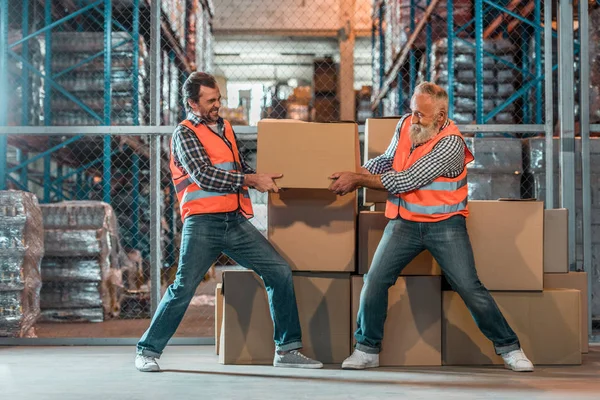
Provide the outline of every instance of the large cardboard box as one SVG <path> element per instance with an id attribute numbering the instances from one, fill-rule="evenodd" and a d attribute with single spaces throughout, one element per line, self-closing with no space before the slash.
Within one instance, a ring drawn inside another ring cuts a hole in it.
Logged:
<path id="1" fill-rule="evenodd" d="M 215 290 L 215 316 L 214 320 L 215 326 L 215 349 L 217 356 L 219 353 L 220 343 L 222 322 L 223 306 L 222 283 L 218 283 Z"/>
<path id="2" fill-rule="evenodd" d="M 517 335 L 524 352 L 535 365 L 554 364 L 581 364 L 581 351 L 580 292 L 572 289 L 549 289 L 542 292 L 493 292 L 492 295 L 505 318 Z M 443 292 L 443 365 L 474 365 L 503 364 L 502 358 L 495 354 L 493 345 L 479 330 L 460 296 L 455 292 Z"/>
<path id="3" fill-rule="evenodd" d="M 377 247 L 383 235 L 384 230 L 389 220 L 385 217 L 384 212 L 372 211 L 360 211 L 358 227 L 359 232 L 358 247 L 358 274 L 366 274 L 370 267 Z M 423 251 L 402 271 L 401 275 L 441 275 L 441 271 L 431 255 L 428 251 Z"/>
<path id="4" fill-rule="evenodd" d="M 568 209 L 548 209 L 544 211 L 544 273 L 568 273 Z"/>
<path id="5" fill-rule="evenodd" d="M 388 118 L 367 118 L 365 124 L 364 155 L 364 159 L 363 163 L 384 153 L 390 145 L 398 123 L 401 119 L 398 117 L 390 117 Z M 364 202 L 384 203 L 387 199 L 388 193 L 380 191 L 364 188 Z"/>
<path id="6" fill-rule="evenodd" d="M 314 123 L 286 120 L 274 120 L 264 119 L 258 122 L 257 151 L 257 172 L 262 173 L 280 173 L 284 176 L 276 181 L 280 188 L 302 188 L 327 189 L 332 181 L 328 178 L 333 173 L 343 171 L 350 171 L 357 172 L 360 167 L 360 153 L 357 124 L 353 123 Z"/>
<path id="7" fill-rule="evenodd" d="M 543 291 L 544 213 L 543 203 L 535 201 L 469 201 L 470 215 L 467 219 L 467 228 L 473 249 L 476 266 L 479 277 L 488 290 L 503 291 Z"/>
<path id="8" fill-rule="evenodd" d="M 581 326 L 581 337 L 582 353 L 588 353 L 589 349 L 588 324 L 588 280 L 586 272 L 571 272 L 562 274 L 553 273 L 549 274 L 544 274 L 544 289 L 575 289 L 580 291 L 580 304 Z"/>
<path id="9" fill-rule="evenodd" d="M 355 192 L 344 196 L 339 196 L 327 190 L 295 189 L 290 189 L 279 193 L 270 193 L 268 203 L 268 238 L 273 245 L 291 266 L 294 271 L 315 271 L 356 272 L 356 229 L 357 197 Z"/>
<path id="10" fill-rule="evenodd" d="M 303 353 L 324 363 L 341 363 L 350 353 L 350 274 L 323 274 L 295 273 L 293 278 L 302 333 Z M 262 281 L 255 273 L 248 271 L 225 271 L 223 277 L 224 309 L 221 348 L 218 361 L 223 364 L 272 364 L 275 348 L 273 340 L 273 324 L 270 314 L 266 291 Z"/>
<path id="11" fill-rule="evenodd" d="M 380 366 L 432 366 L 441 365 L 442 338 L 441 321 L 441 277 L 411 276 L 413 277 L 400 277 L 388 293 L 388 304 L 387 317 L 384 327 L 384 338 L 382 342 L 382 351 L 380 355 Z M 352 276 L 352 331 L 355 332 L 361 290 L 363 286 L 363 276 Z"/>

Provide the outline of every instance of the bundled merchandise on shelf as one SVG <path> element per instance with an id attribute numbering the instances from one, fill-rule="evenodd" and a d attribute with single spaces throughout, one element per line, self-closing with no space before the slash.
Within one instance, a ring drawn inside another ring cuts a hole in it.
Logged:
<path id="1" fill-rule="evenodd" d="M 310 110 L 311 94 L 311 90 L 310 86 L 299 86 L 294 89 L 292 95 L 288 97 L 286 104 L 287 110 L 287 118 L 292 119 L 306 121 L 310 121 Z"/>
<path id="2" fill-rule="evenodd" d="M 195 61 L 196 70 L 209 71 L 213 71 L 213 46 L 212 23 L 212 14 L 210 9 L 202 2 L 194 0 L 192 10 L 188 16 L 189 27 L 188 29 L 189 37 L 188 35 L 187 52 L 188 56 Z"/>
<path id="3" fill-rule="evenodd" d="M 524 167 L 526 175 L 524 181 L 528 183 L 526 189 L 530 196 L 546 202 L 546 144 L 544 138 L 532 138 L 524 141 Z M 600 260 L 600 152 L 600 139 L 592 138 L 590 142 L 590 152 L 592 216 L 592 250 L 594 263 Z M 583 212 L 582 193 L 583 189 L 581 171 L 581 161 L 582 147 L 580 139 L 575 139 L 575 161 L 576 171 L 575 178 L 576 202 L 575 206 L 576 234 L 576 256 L 578 269 L 583 269 Z M 560 176 L 559 172 L 560 154 L 560 140 L 556 137 L 553 141 L 553 162 L 554 166 L 553 177 L 554 196 L 553 204 L 557 208 L 560 203 Z"/>
<path id="4" fill-rule="evenodd" d="M 186 13 L 186 4 L 189 2 L 183 1 L 161 0 L 161 9 L 175 34 L 178 39 L 179 43 L 182 47 L 185 46 Z"/>
<path id="5" fill-rule="evenodd" d="M 8 89 L 9 97 L 7 113 L 9 126 L 22 125 L 39 125 L 42 107 L 43 89 L 43 81 L 41 77 L 32 73 L 25 67 L 21 61 L 17 61 L 12 57 L 7 57 L 8 65 Z M 43 43 L 36 37 L 27 41 L 28 54 L 23 55 L 23 43 L 16 46 L 10 49 L 20 55 L 38 71 L 44 71 Z M 9 29 L 8 40 L 9 43 L 14 43 L 22 38 L 22 32 Z M 27 114 L 24 121 L 23 116 L 24 96 L 27 97 L 26 110 Z M 28 84 L 28 89 L 24 89 L 24 84 Z"/>
<path id="6" fill-rule="evenodd" d="M 475 160 L 467 165 L 468 171 L 467 179 L 469 196 L 469 200 L 496 200 L 502 198 L 521 199 L 521 180 L 523 171 L 522 152 L 522 143 L 520 139 L 512 138 L 478 137 L 465 137 L 466 145 L 474 155 Z"/>
<path id="7" fill-rule="evenodd" d="M 391 61 L 399 54 L 418 24 L 423 18 L 425 11 L 428 6 L 427 2 L 423 0 L 387 0 L 385 6 L 385 31 L 386 49 L 392 49 L 387 55 L 386 65 L 391 65 Z M 429 20 L 432 42 L 447 37 L 448 32 L 447 25 L 448 10 L 446 1 L 438 1 Z M 453 16 L 454 26 L 458 27 L 468 23 L 473 19 L 473 2 L 469 0 L 457 0 L 453 2 Z M 416 48 L 425 48 L 426 44 L 426 25 L 417 37 L 413 46 Z"/>
<path id="8" fill-rule="evenodd" d="M 36 197 L 32 193 L 17 191 L 0 191 L 0 337 L 35 337 L 34 325 L 40 314 L 40 290 L 41 284 L 40 265 L 44 252 L 44 232 L 42 220 L 42 214 Z"/>
<path id="9" fill-rule="evenodd" d="M 182 116 L 181 113 L 183 105 L 180 101 L 180 75 L 181 73 L 176 65 L 174 57 L 169 57 L 169 53 L 163 51 L 162 58 L 162 74 L 161 91 L 162 119 L 164 124 L 169 125 L 169 124 L 174 125 L 180 122 Z"/>
<path id="10" fill-rule="evenodd" d="M 510 67 L 515 64 L 515 46 L 507 40 L 501 39 L 497 40 L 484 40 L 483 45 L 484 50 L 483 63 L 483 109 L 484 115 L 505 103 L 515 92 L 514 83 L 516 79 L 516 71 Z M 476 77 L 475 44 L 474 40 L 466 40 L 458 39 L 453 41 L 454 61 L 454 113 L 453 120 L 458 123 L 473 123 L 476 118 Z M 448 81 L 448 39 L 441 39 L 433 44 L 430 59 L 432 81 L 447 89 Z M 488 123 L 507 124 L 516 123 L 514 104 L 510 104 L 492 118 Z M 420 74 L 422 79 L 426 66 L 427 60 L 423 58 L 421 63 Z"/>
<path id="11" fill-rule="evenodd" d="M 42 262 L 41 320 L 48 322 L 100 322 L 106 319 L 118 317 L 120 312 L 120 298 L 124 275 L 136 274 L 135 267 L 121 248 L 116 218 L 112 207 L 106 203 L 91 201 L 65 201 L 65 202 L 41 205 L 45 231 L 45 243 L 46 253 Z"/>
<path id="12" fill-rule="evenodd" d="M 589 106 L 590 114 L 590 122 L 596 124 L 600 123 L 600 24 L 592 23 L 589 26 L 590 65 L 590 102 Z M 590 11 L 589 20 L 592 21 L 600 21 L 600 7 L 597 7 Z"/>
<path id="13" fill-rule="evenodd" d="M 56 74 L 80 63 L 83 64 L 56 79 L 57 83 L 87 106 L 100 120 L 89 112 L 84 110 L 76 103 L 56 91 L 52 91 L 52 125 L 99 125 L 104 123 L 105 68 L 104 57 L 100 56 L 86 62 L 83 61 L 104 50 L 104 32 L 54 32 L 52 36 L 52 72 Z M 110 71 L 111 106 L 110 125 L 133 125 L 144 124 L 147 114 L 145 109 L 147 89 L 148 66 L 146 60 L 148 56 L 145 40 L 140 36 L 139 49 L 138 71 L 135 71 L 133 57 L 134 45 L 130 34 L 126 32 L 113 32 L 111 42 L 112 49 Z M 134 76 L 137 72 L 138 89 L 134 84 Z M 133 101 L 137 95 L 139 103 L 134 107 Z"/>
<path id="14" fill-rule="evenodd" d="M 337 99 L 338 81 L 338 66 L 331 57 L 318 60 L 315 60 L 313 64 L 313 97 L 311 115 L 311 121 L 320 122 L 324 122 L 335 121 L 339 119 L 339 100 Z"/>
<path id="15" fill-rule="evenodd" d="M 356 121 L 359 123 L 364 123 L 367 118 L 373 118 L 373 113 L 371 107 L 372 86 L 362 86 L 360 90 L 356 92 L 356 102 L 357 100 L 356 109 Z"/>

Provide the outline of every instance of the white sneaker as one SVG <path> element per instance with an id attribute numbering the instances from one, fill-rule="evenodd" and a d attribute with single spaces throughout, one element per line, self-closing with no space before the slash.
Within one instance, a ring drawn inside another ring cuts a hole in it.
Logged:
<path id="1" fill-rule="evenodd" d="M 279 354 L 276 350 L 274 358 L 273 366 L 278 367 L 296 368 L 311 369 L 319 369 L 323 367 L 322 363 L 316 360 L 314 360 L 304 355 L 298 350 L 292 350 L 288 352 L 283 354 Z"/>
<path id="2" fill-rule="evenodd" d="M 157 372 L 161 370 L 156 360 L 156 358 L 139 354 L 137 354 L 135 360 L 135 365 L 138 370 L 144 372 Z"/>
<path id="3" fill-rule="evenodd" d="M 525 354 L 522 349 L 518 349 L 502 355 L 505 364 L 505 368 L 510 369 L 517 372 L 530 372 L 534 371 L 534 367 L 532 363 Z"/>
<path id="4" fill-rule="evenodd" d="M 379 354 L 373 354 L 367 353 L 357 349 L 355 349 L 353 353 L 347 359 L 343 361 L 342 365 L 342 369 L 354 369 L 354 370 L 379 367 Z"/>

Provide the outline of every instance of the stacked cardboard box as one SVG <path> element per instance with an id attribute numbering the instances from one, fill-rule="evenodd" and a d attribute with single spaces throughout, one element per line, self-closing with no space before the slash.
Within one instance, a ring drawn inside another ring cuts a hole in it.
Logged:
<path id="1" fill-rule="evenodd" d="M 522 348 L 534 364 L 581 364 L 581 352 L 585 350 L 581 319 L 586 305 L 579 288 L 583 286 L 582 277 L 564 273 L 557 273 L 555 278 L 548 279 L 549 271 L 566 270 L 566 220 L 564 210 L 544 210 L 542 201 L 470 201 L 469 206 L 471 215 L 467 223 L 478 273 L 481 281 L 488 288 L 503 314 L 519 338 Z M 459 295 L 453 291 L 443 292 L 443 365 L 474 365 L 502 363 L 502 359 L 494 354 L 492 345 L 479 330 Z"/>
<path id="2" fill-rule="evenodd" d="M 356 127 L 352 124 L 316 124 L 280 121 L 264 121 L 259 124 L 258 151 L 258 168 L 260 172 L 283 173 L 284 177 L 277 182 L 283 191 L 268 197 L 269 240 L 291 266 L 306 354 L 327 363 L 340 363 L 351 351 L 364 277 L 368 272 L 387 221 L 382 211 L 365 211 L 356 216 L 356 195 L 336 196 L 327 190 L 331 182 L 327 178 L 332 172 L 357 169 Z M 507 319 L 520 338 L 523 348 L 535 364 L 579 364 L 586 341 L 582 317 L 585 313 L 585 275 L 566 272 L 566 236 L 567 218 L 564 210 L 545 210 L 540 201 L 473 201 L 469 202 L 470 213 L 467 223 L 479 278 L 490 291 Z M 441 268 L 428 252 L 423 252 L 406 268 L 388 293 L 388 308 L 380 359 L 380 366 L 493 364 L 502 360 L 493 354 L 493 345 L 482 335 L 460 297 L 455 292 L 442 290 Z M 272 322 L 263 282 L 252 272 L 226 271 L 223 278 L 222 307 L 217 303 L 218 336 L 220 362 L 227 364 L 271 364 L 274 350 Z M 382 152 L 388 144 L 398 119 L 368 120 L 367 129 L 366 158 L 371 158 L 369 142 L 386 134 Z M 355 254 L 356 219 L 358 222 L 358 248 Z M 367 191 L 366 200 L 372 200 L 378 193 Z M 511 160 L 496 161 L 510 164 Z"/>
<path id="3" fill-rule="evenodd" d="M 268 239 L 291 267 L 303 336 L 304 354 L 327 363 L 341 363 L 350 353 L 350 274 L 356 272 L 356 238 L 357 196 L 355 192 L 341 197 L 328 190 L 331 183 L 328 177 L 336 171 L 357 171 L 359 166 L 359 146 L 357 125 L 353 123 L 314 123 L 274 120 L 262 120 L 258 126 L 258 143 L 257 168 L 260 173 L 280 173 L 284 176 L 276 182 L 283 191 L 268 194 Z M 243 271 L 226 271 L 223 276 L 223 311 L 218 353 L 223 364 L 271 364 L 274 355 L 273 329 L 266 292 L 262 282 L 255 273 Z"/>

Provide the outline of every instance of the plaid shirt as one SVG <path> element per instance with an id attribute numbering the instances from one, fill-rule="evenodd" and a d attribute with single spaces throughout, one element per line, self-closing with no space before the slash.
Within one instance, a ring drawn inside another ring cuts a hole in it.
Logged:
<path id="1" fill-rule="evenodd" d="M 242 171 L 238 172 L 232 172 L 223 170 L 213 166 L 207 153 L 203 145 L 193 131 L 182 125 L 178 125 L 172 136 L 172 150 L 174 158 L 174 162 L 177 167 L 188 174 L 193 181 L 204 190 L 218 192 L 237 192 L 243 185 L 245 174 L 254 174 L 255 172 L 245 161 L 241 153 L 239 155 L 242 167 Z M 203 119 L 192 113 L 188 113 L 186 118 L 195 126 L 202 124 L 208 127 L 207 122 Z M 217 123 L 217 133 L 231 148 L 231 144 L 224 136 L 224 120 L 220 117 Z"/>
<path id="2" fill-rule="evenodd" d="M 385 153 L 366 162 L 364 168 L 373 174 L 381 175 L 382 184 L 390 194 L 398 194 L 412 191 L 428 184 L 440 176 L 454 178 L 461 174 L 464 168 L 464 141 L 458 136 L 453 135 L 441 139 L 430 152 L 419 159 L 410 167 L 403 171 L 394 171 L 392 167 L 399 140 L 399 135 L 401 124 L 399 123 L 391 143 Z M 440 131 L 446 128 L 450 123 L 448 119 L 441 128 Z M 401 121 L 410 116 L 408 113 Z M 415 149 L 414 145 L 411 151 Z"/>

